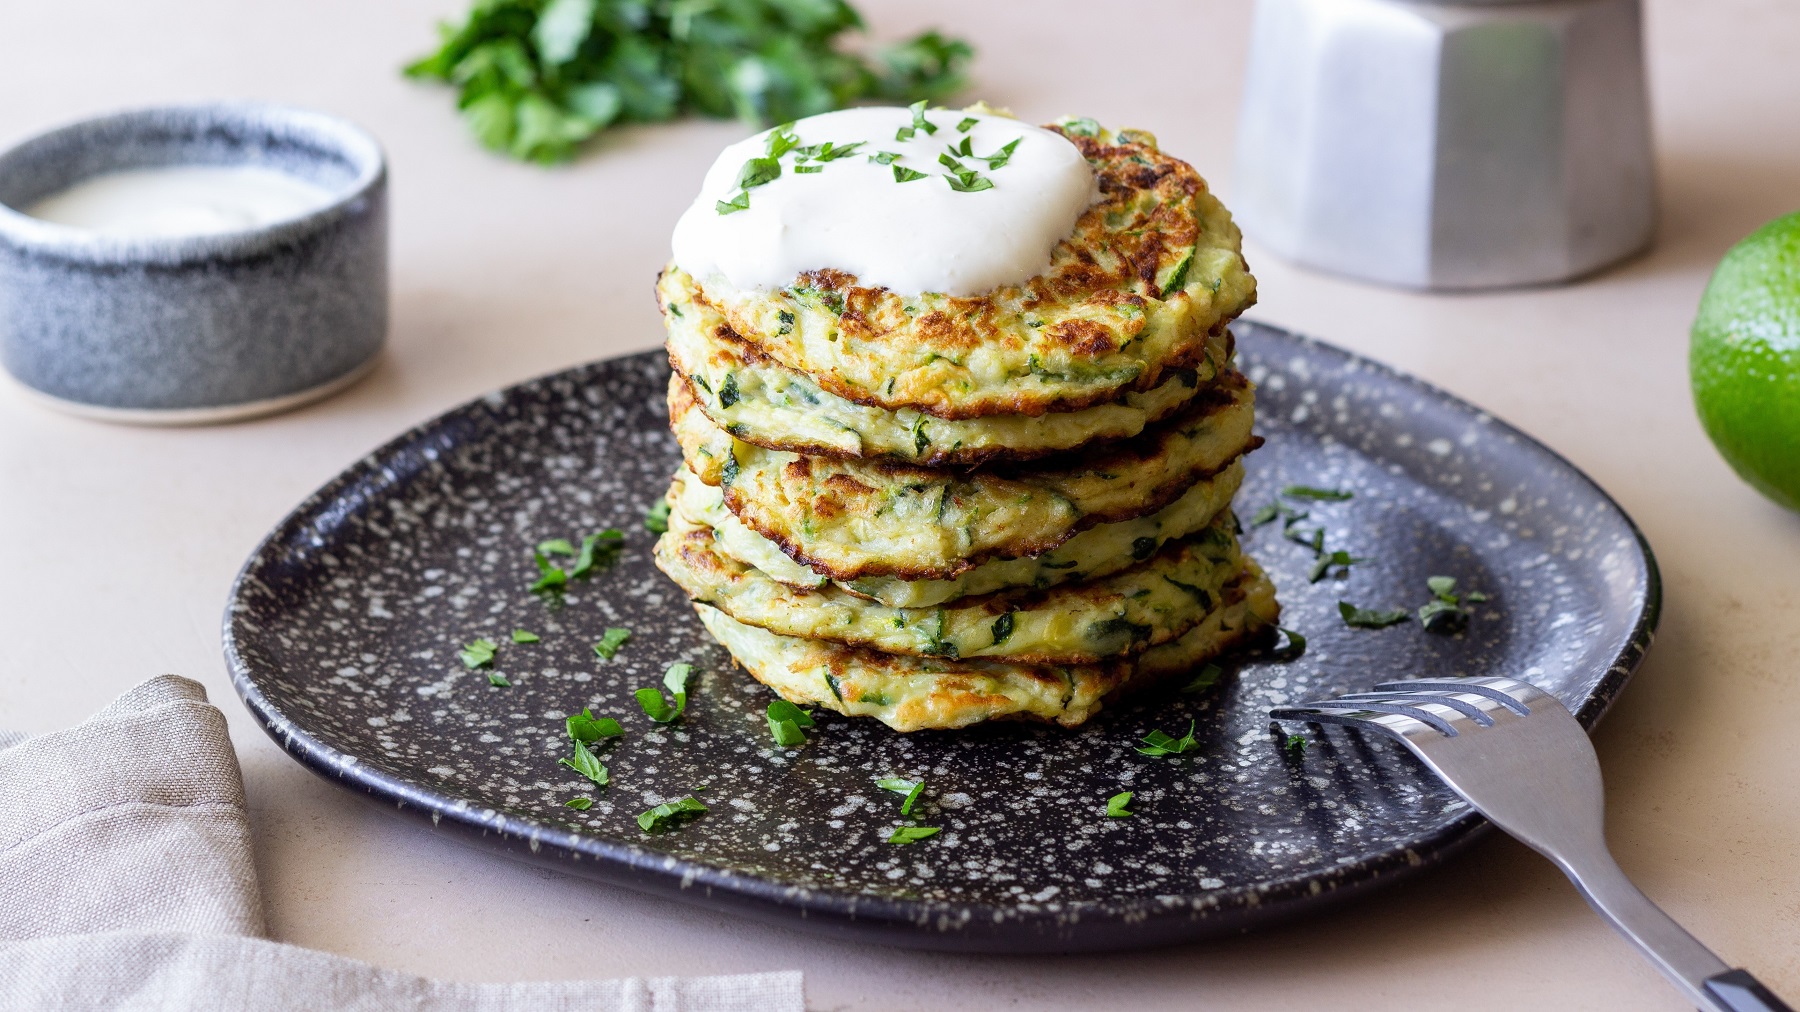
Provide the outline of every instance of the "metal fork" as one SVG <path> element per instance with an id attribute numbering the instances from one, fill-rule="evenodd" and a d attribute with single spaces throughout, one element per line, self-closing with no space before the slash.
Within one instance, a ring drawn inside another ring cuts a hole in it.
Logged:
<path id="1" fill-rule="evenodd" d="M 1526 683 L 1505 677 L 1406 680 L 1376 685 L 1375 690 L 1270 710 L 1271 719 L 1379 730 L 1393 735 L 1482 815 L 1556 864 L 1602 917 L 1629 940 L 1700 1008 L 1725 1012 L 1793 1012 L 1788 1006 L 1743 969 L 1732 969 L 1633 886 L 1610 855 L 1604 837 L 1603 787 L 1596 755 L 1583 728 L 1555 698 Z"/>

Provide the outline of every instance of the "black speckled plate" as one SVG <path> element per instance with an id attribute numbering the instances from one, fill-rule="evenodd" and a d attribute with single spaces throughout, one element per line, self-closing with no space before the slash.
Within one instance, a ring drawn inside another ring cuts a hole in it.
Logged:
<path id="1" fill-rule="evenodd" d="M 1268 437 L 1238 502 L 1246 519 L 1289 482 L 1350 489 L 1354 500 L 1310 506 L 1332 547 L 1370 558 L 1346 576 L 1308 584 L 1313 554 L 1274 523 L 1247 531 L 1246 543 L 1277 579 L 1288 625 L 1306 633 L 1311 647 L 1299 660 L 1248 659 L 1211 696 L 1146 698 L 1111 707 L 1077 731 L 1021 725 L 899 735 L 874 722 L 823 714 L 803 748 L 774 747 L 763 714 L 770 696 L 710 641 L 676 589 L 652 566 L 642 518 L 679 459 L 662 407 L 667 365 L 655 352 L 588 365 L 487 396 L 401 436 L 307 499 L 254 553 L 238 578 L 226 618 L 225 649 L 238 692 L 272 737 L 308 768 L 443 832 L 573 873 L 816 931 L 914 947 L 1031 952 L 1139 947 L 1236 931 L 1317 908 L 1426 867 L 1476 838 L 1486 825 L 1397 745 L 1337 731 L 1309 733 L 1305 749 L 1286 748 L 1264 716 L 1268 706 L 1407 676 L 1496 674 L 1525 678 L 1556 694 L 1591 728 L 1620 690 L 1649 644 L 1661 593 L 1650 549 L 1620 508 L 1575 468 L 1533 440 L 1461 401 L 1374 363 L 1264 325 L 1239 323 L 1241 365 L 1259 384 L 1259 429 Z M 533 543 L 612 526 L 629 532 L 622 560 L 552 603 L 531 595 Z M 1436 573 L 1491 595 L 1463 636 L 1430 635 L 1414 622 L 1378 631 L 1346 628 L 1336 611 L 1340 598 L 1366 607 L 1417 608 Z M 604 751 L 612 786 L 597 791 L 565 767 L 564 714 L 585 706 L 622 719 L 628 733 Z M 631 696 L 678 659 L 697 666 L 686 717 L 670 728 L 651 724 Z M 887 845 L 901 798 L 872 784 L 887 775 L 926 778 L 915 818 L 944 831 L 914 845 Z M 639 811 L 699 789 L 710 812 L 675 831 L 649 836 L 634 821 Z M 1147 759 L 1132 747 L 1155 727 L 1180 735 L 1193 720 L 1203 747 L 1182 759 Z M 458 646 L 483 635 L 499 642 L 504 689 L 458 662 Z M 634 632 L 614 661 L 598 661 L 589 645 L 615 624 Z M 1106 818 L 1106 798 L 1131 789 L 1135 818 Z M 515 626 L 540 633 L 541 644 L 511 645 Z M 581 795 L 595 799 L 582 813 L 562 804 Z"/>

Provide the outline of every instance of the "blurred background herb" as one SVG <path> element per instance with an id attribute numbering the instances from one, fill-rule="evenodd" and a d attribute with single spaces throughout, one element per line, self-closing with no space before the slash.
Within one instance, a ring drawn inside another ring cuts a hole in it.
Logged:
<path id="1" fill-rule="evenodd" d="M 865 55 L 838 49 L 840 35 L 864 27 L 858 12 L 842 0 L 478 0 L 462 25 L 442 24 L 442 48 L 405 68 L 408 77 L 443 81 L 459 87 L 458 108 L 481 144 L 520 159 L 547 164 L 570 159 L 580 144 L 615 123 L 665 121 L 687 112 L 763 125 L 789 121 L 869 98 L 901 103 L 942 98 L 961 89 L 972 48 L 933 31 Z"/>

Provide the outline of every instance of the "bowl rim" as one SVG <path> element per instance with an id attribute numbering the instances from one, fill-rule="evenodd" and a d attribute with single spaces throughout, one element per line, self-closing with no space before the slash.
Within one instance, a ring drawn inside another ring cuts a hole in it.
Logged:
<path id="1" fill-rule="evenodd" d="M 0 201 L 0 245 L 71 263 L 93 266 L 145 265 L 176 266 L 253 257 L 317 232 L 353 212 L 386 181 L 387 162 L 384 150 L 371 133 L 346 119 L 318 111 L 270 102 L 232 100 L 170 103 L 136 107 L 73 120 L 30 135 L 0 151 L 0 174 L 10 162 L 97 128 L 140 128 L 175 117 L 187 119 L 199 125 L 231 123 L 257 128 L 277 123 L 304 134 L 339 154 L 355 168 L 355 177 L 333 190 L 330 202 L 297 216 L 246 229 L 181 236 L 136 236 L 111 234 L 39 219 Z M 69 180 L 69 187 L 93 176 Z"/>

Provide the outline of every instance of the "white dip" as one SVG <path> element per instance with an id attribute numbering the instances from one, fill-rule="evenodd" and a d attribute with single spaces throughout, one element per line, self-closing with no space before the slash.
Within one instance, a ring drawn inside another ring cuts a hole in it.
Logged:
<path id="1" fill-rule="evenodd" d="M 698 198 L 677 223 L 673 236 L 674 263 L 702 281 L 720 276 L 739 289 L 770 290 L 792 284 L 802 272 L 830 267 L 857 276 L 860 285 L 907 293 L 982 294 L 1000 286 L 1021 283 L 1045 271 L 1056 243 L 1070 235 L 1080 214 L 1099 197 L 1094 174 L 1078 149 L 1061 135 L 1005 117 L 936 109 L 924 114 L 937 131 L 916 130 L 910 139 L 896 140 L 896 133 L 912 127 L 916 115 L 904 108 L 854 108 L 801 119 L 790 129 L 800 147 L 862 143 L 851 155 L 826 162 L 793 149 L 780 156 L 780 176 L 745 190 L 737 184 L 748 161 L 769 155 L 770 131 L 727 147 L 707 174 Z M 961 193 L 949 184 L 955 171 L 939 159 L 966 139 L 973 154 L 951 156 L 969 172 L 964 184 L 992 187 Z M 748 208 L 721 215 L 716 205 L 747 193 Z M 1016 139 L 1020 142 L 1002 164 L 991 168 L 988 159 Z M 926 175 L 898 183 L 894 167 Z M 888 165 L 873 160 L 886 152 L 900 156 Z M 966 131 L 958 131 L 959 122 L 975 120 Z M 818 172 L 796 172 L 796 167 L 818 167 Z"/>
<path id="2" fill-rule="evenodd" d="M 334 194 L 307 181 L 270 168 L 248 165 L 222 166 L 190 165 L 119 171 L 89 178 L 24 209 L 30 216 L 60 224 L 121 236 L 168 237 L 219 233 L 249 229 L 296 217 L 330 203 Z"/>

